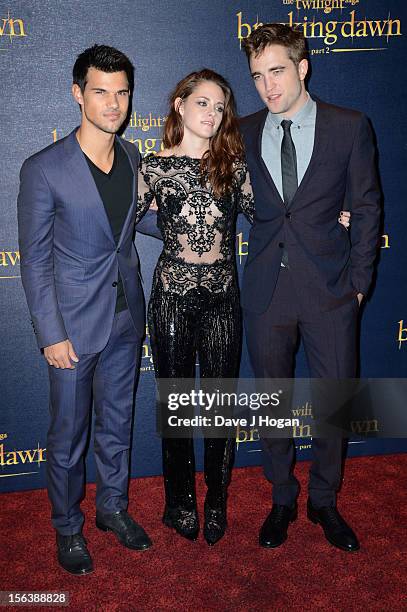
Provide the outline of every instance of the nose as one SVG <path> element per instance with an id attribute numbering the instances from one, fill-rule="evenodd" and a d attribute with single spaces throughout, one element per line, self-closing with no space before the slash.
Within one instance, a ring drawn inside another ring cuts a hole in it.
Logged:
<path id="1" fill-rule="evenodd" d="M 116 109 L 120 106 L 119 105 L 118 94 L 114 93 L 113 93 L 109 96 L 108 103 L 109 108 Z"/>
<path id="2" fill-rule="evenodd" d="M 273 90 L 275 85 L 275 80 L 273 76 L 269 74 L 268 73 L 265 77 L 265 88 L 267 92 L 269 92 Z"/>

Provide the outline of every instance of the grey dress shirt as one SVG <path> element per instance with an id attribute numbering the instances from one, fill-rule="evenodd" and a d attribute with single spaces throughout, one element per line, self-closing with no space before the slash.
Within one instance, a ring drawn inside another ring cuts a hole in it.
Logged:
<path id="1" fill-rule="evenodd" d="M 308 100 L 304 105 L 294 116 L 290 118 L 292 122 L 291 129 L 292 139 L 295 145 L 297 161 L 297 172 L 299 185 L 303 178 L 310 161 L 314 144 L 316 113 L 316 103 L 308 93 Z M 283 200 L 281 161 L 281 145 L 283 137 L 283 130 L 281 126 L 281 121 L 285 118 L 283 115 L 273 114 L 269 112 L 264 127 L 262 137 L 262 156 L 264 161 L 280 195 Z"/>

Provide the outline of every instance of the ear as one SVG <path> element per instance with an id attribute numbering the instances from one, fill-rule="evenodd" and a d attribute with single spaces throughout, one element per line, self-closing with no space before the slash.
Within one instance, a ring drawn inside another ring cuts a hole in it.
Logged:
<path id="1" fill-rule="evenodd" d="M 73 84 L 71 89 L 74 100 L 81 106 L 83 105 L 83 95 L 79 85 L 75 84 Z"/>
<path id="2" fill-rule="evenodd" d="M 175 111 L 179 113 L 181 116 L 182 118 L 184 111 L 183 104 L 183 100 L 181 97 L 177 97 L 174 102 L 174 107 Z"/>
<path id="3" fill-rule="evenodd" d="M 298 65 L 298 71 L 299 77 L 301 81 L 305 81 L 304 80 L 308 72 L 308 67 L 309 67 L 307 58 L 300 61 L 300 63 Z"/>

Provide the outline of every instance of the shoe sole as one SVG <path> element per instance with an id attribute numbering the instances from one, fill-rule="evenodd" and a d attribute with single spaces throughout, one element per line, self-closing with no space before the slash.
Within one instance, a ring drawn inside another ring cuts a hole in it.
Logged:
<path id="1" fill-rule="evenodd" d="M 216 545 L 220 540 L 223 536 L 222 537 L 215 541 L 211 541 L 204 537 L 205 540 L 209 547 L 212 547 Z"/>
<path id="2" fill-rule="evenodd" d="M 323 530 L 324 531 L 324 535 L 327 541 L 334 547 L 343 551 L 353 553 L 351 552 L 356 552 L 360 550 L 360 546 L 351 549 L 346 547 L 341 546 L 333 541 L 330 537 L 326 535 L 325 531 Z M 316 525 L 320 524 L 323 529 L 321 522 L 318 518 L 314 516 L 309 513 L 307 513 L 307 517 L 312 523 Z"/>
<path id="3" fill-rule="evenodd" d="M 72 575 L 78 576 L 82 576 L 87 575 L 93 572 L 94 570 L 93 566 L 91 569 L 78 571 L 74 571 L 70 570 L 63 566 L 59 560 L 58 558 L 58 563 L 61 568 L 66 572 Z"/>
<path id="4" fill-rule="evenodd" d="M 259 541 L 259 545 L 264 548 L 270 549 L 274 549 L 279 547 L 285 543 L 287 539 L 288 536 L 286 536 L 280 543 L 276 544 L 269 544 L 263 543 Z"/>
<path id="5" fill-rule="evenodd" d="M 264 548 L 273 548 L 271 549 L 277 548 L 286 542 L 287 538 L 288 538 L 288 534 L 286 533 L 285 537 L 282 541 L 277 544 L 269 544 L 263 543 L 259 541 L 259 545 Z M 289 523 L 292 523 L 297 519 L 298 513 L 296 509 L 294 513 L 289 520 Z"/>
<path id="6" fill-rule="evenodd" d="M 132 550 L 136 550 L 141 552 L 149 549 L 152 545 L 153 544 L 149 544 L 142 546 L 138 547 L 136 546 L 130 545 L 121 538 L 117 533 L 117 532 L 109 527 L 102 524 L 98 522 L 96 522 L 96 527 L 100 530 L 104 532 L 112 532 L 116 537 L 119 542 L 125 547 Z"/>

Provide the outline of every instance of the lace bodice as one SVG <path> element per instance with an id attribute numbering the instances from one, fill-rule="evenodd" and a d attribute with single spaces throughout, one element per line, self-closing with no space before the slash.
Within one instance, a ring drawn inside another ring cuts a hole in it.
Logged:
<path id="1" fill-rule="evenodd" d="M 201 186 L 200 160 L 187 157 L 168 156 L 170 157 L 150 156 L 141 161 L 138 185 L 138 207 L 137 216 L 141 217 L 155 199 L 158 209 L 158 218 L 157 222 L 163 237 L 163 255 L 173 259 L 172 270 L 161 270 L 162 281 L 167 286 L 177 284 L 180 293 L 199 285 L 216 292 L 228 285 L 227 278 L 221 279 L 221 275 L 231 276 L 220 263 L 234 263 L 236 216 L 242 211 L 251 222 L 253 218 L 254 204 L 251 185 L 245 162 L 236 166 L 234 191 L 220 199 L 213 195 L 210 185 Z M 195 264 L 186 269 L 182 264 Z M 200 276 L 196 271 L 201 266 Z M 218 264 L 212 270 L 211 264 Z M 181 292 L 181 283 L 184 288 Z"/>

